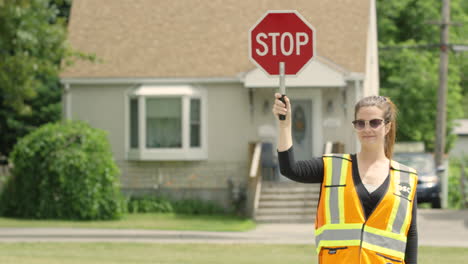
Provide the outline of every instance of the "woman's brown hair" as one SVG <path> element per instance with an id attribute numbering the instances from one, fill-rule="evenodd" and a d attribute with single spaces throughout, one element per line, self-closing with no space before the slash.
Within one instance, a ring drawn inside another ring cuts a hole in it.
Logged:
<path id="1" fill-rule="evenodd" d="M 354 117 L 356 118 L 358 112 L 360 108 L 365 107 L 376 106 L 384 112 L 384 116 L 383 117 L 385 121 L 391 122 L 391 126 L 390 130 L 385 137 L 384 149 L 386 157 L 389 159 L 392 159 L 393 152 L 393 148 L 395 143 L 396 136 L 397 122 L 396 124 L 397 115 L 398 111 L 395 105 L 390 99 L 389 97 L 379 96 L 369 96 L 361 99 L 355 106 L 355 110 Z"/>

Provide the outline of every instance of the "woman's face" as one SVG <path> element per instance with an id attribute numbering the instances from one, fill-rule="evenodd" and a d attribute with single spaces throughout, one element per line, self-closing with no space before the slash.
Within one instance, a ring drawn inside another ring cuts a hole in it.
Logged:
<path id="1" fill-rule="evenodd" d="M 386 124 L 383 120 L 376 128 L 371 127 L 371 123 L 374 123 L 374 125 L 379 122 L 374 121 L 370 123 L 368 122 L 374 119 L 379 119 L 384 120 L 384 111 L 375 106 L 370 106 L 366 107 L 361 107 L 358 111 L 356 115 L 356 120 L 362 120 L 366 121 L 364 128 L 360 129 L 354 128 L 362 145 L 368 145 L 383 144 L 385 141 L 385 136 L 389 131 L 391 126 L 391 122 Z"/>

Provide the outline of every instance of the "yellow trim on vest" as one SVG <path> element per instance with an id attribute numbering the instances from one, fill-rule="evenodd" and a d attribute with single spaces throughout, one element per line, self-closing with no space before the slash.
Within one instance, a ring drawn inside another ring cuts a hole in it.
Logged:
<path id="1" fill-rule="evenodd" d="M 401 228 L 400 233 L 403 235 L 410 224 L 410 219 L 412 216 L 411 211 L 413 206 L 414 200 L 414 195 L 413 198 L 411 202 L 409 203 L 411 206 L 408 206 L 406 212 L 406 217 Z M 410 185 L 412 192 L 415 192 L 415 190 L 417 187 L 417 179 L 415 174 L 411 173 L 412 174 L 409 174 L 410 181 Z"/>
<path id="2" fill-rule="evenodd" d="M 331 222 L 331 217 L 329 203 L 330 205 L 330 192 L 329 188 L 324 188 L 325 194 L 325 207 L 324 205 L 325 211 L 325 224 L 330 224 Z M 332 158 L 326 158 L 324 162 L 326 163 L 325 165 L 327 169 L 327 173 L 325 181 L 325 185 L 331 185 L 332 183 Z"/>
<path id="3" fill-rule="evenodd" d="M 387 237 L 405 242 L 407 241 L 407 237 L 403 234 L 397 234 L 390 231 L 386 231 L 368 226 L 366 225 L 364 228 L 364 230 L 370 233 L 372 233 L 380 236 Z"/>
<path id="4" fill-rule="evenodd" d="M 324 225 L 321 227 L 315 230 L 315 234 L 316 236 L 321 234 L 324 230 L 341 230 L 358 229 L 362 229 L 363 224 L 361 223 L 356 223 L 352 224 L 332 224 Z"/>
<path id="5" fill-rule="evenodd" d="M 362 246 L 364 248 L 374 251 L 383 253 L 388 255 L 397 257 L 403 259 L 405 255 L 403 252 L 398 252 L 400 251 L 393 250 L 368 243 L 363 241 Z"/>
<path id="6" fill-rule="evenodd" d="M 392 231 L 392 229 L 397 213 L 398 209 L 400 205 L 401 199 L 399 196 L 395 196 L 395 201 L 393 205 L 392 212 L 391 212 L 388 224 L 386 230 L 390 232 Z M 392 170 L 391 175 L 391 181 L 395 182 L 394 183 L 398 182 L 399 184 L 400 180 L 400 171 Z M 389 183 L 393 186 L 395 186 L 395 184 Z"/>
<path id="7" fill-rule="evenodd" d="M 344 198 L 345 200 L 344 193 L 344 188 L 338 188 L 338 197 L 339 209 L 339 213 L 340 223 L 344 223 L 345 218 L 344 211 Z M 346 179 L 348 170 L 349 162 L 345 160 L 343 160 L 342 163 L 340 179 L 340 185 L 345 185 L 346 183 Z M 350 158 L 345 155 L 344 158 Z"/>

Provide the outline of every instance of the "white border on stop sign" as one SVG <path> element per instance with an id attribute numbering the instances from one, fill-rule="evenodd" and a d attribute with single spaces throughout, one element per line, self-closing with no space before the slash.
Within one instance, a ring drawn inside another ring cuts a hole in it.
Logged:
<path id="1" fill-rule="evenodd" d="M 270 13 L 294 13 L 308 26 L 312 29 L 312 38 L 313 42 L 312 49 L 312 54 L 313 54 L 312 58 L 307 61 L 296 74 L 285 74 L 285 76 L 291 77 L 295 77 L 300 74 L 313 59 L 317 56 L 316 49 L 316 31 L 314 27 L 296 10 L 268 10 L 250 29 L 248 35 L 248 45 L 249 59 L 269 77 L 275 77 L 275 78 L 280 76 L 280 74 L 274 75 L 269 74 L 268 72 L 264 70 L 262 66 L 260 65 L 253 59 L 251 45 L 252 47 L 252 41 L 251 37 L 253 29 Z M 284 67 L 287 67 L 286 63 Z"/>

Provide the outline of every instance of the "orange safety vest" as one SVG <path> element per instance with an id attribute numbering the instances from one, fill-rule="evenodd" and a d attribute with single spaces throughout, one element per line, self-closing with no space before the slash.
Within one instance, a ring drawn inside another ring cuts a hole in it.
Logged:
<path id="1" fill-rule="evenodd" d="M 369 263 L 376 264 L 380 263 L 385 264 L 404 263 L 407 235 L 411 223 L 413 202 L 417 184 L 417 174 L 415 170 L 391 160 L 390 167 L 390 179 L 387 191 L 367 220 L 356 190 L 352 175 L 352 163 L 350 154 L 327 154 L 322 157 L 324 164 L 324 175 L 315 223 L 315 239 L 320 264 L 365 264 Z"/>

